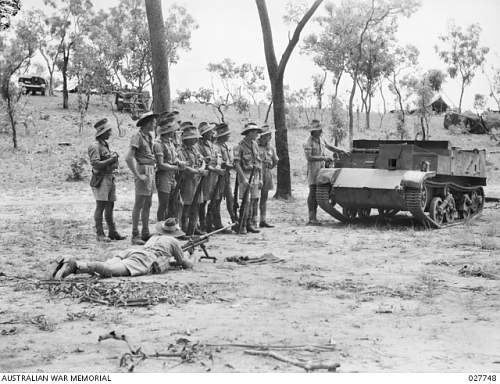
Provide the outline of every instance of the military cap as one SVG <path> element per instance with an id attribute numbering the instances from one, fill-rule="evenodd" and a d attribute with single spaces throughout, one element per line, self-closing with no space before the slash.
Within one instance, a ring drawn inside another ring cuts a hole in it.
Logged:
<path id="1" fill-rule="evenodd" d="M 214 130 L 216 126 L 208 124 L 207 122 L 203 122 L 199 124 L 198 129 L 200 133 L 202 136 L 209 132 Z"/>
<path id="2" fill-rule="evenodd" d="M 171 133 L 175 133 L 177 130 L 177 126 L 176 128 L 175 124 L 170 123 L 166 124 L 161 124 L 157 131 L 157 135 L 160 136 L 164 134 Z"/>
<path id="3" fill-rule="evenodd" d="M 323 129 L 321 124 L 319 120 L 314 119 L 313 121 L 312 119 L 310 126 L 309 125 L 309 130 L 310 132 L 315 131 L 319 131 Z"/>
<path id="4" fill-rule="evenodd" d="M 201 137 L 196 128 L 197 127 L 192 126 L 191 128 L 185 128 L 182 133 L 182 140 L 191 139 L 196 138 L 197 139 Z"/>
<path id="5" fill-rule="evenodd" d="M 265 124 L 261 127 L 262 131 L 260 134 L 260 136 L 262 136 L 267 134 L 271 134 L 276 131 L 274 130 L 276 129 L 271 128 L 269 125 Z"/>
<path id="6" fill-rule="evenodd" d="M 231 133 L 229 128 L 227 124 L 225 123 L 221 123 L 216 126 L 216 128 L 217 132 L 215 136 L 216 138 L 225 136 L 230 134 Z"/>
<path id="7" fill-rule="evenodd" d="M 108 119 L 106 118 L 100 120 L 94 124 L 94 127 L 96 130 L 95 136 L 96 138 L 100 136 L 106 132 L 112 129 L 111 125 L 108 123 Z"/>
<path id="8" fill-rule="evenodd" d="M 158 117 L 158 114 L 156 114 L 150 111 L 151 112 L 144 113 L 139 119 L 136 124 L 136 126 L 141 127 L 146 124 L 150 120 Z"/>
<path id="9" fill-rule="evenodd" d="M 258 131 L 259 133 L 262 132 L 262 128 L 261 128 L 256 124 L 252 122 L 247 122 L 249 123 L 246 123 L 242 131 L 241 132 L 242 135 L 246 135 L 249 131 L 254 130 Z"/>

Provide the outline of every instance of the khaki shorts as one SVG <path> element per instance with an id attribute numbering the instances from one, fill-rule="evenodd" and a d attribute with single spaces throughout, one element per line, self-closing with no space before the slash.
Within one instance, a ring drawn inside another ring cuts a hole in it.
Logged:
<path id="1" fill-rule="evenodd" d="M 175 186 L 176 182 L 175 183 L 175 178 L 170 175 L 163 173 L 157 173 L 156 178 L 156 186 L 158 191 L 160 192 L 167 193 L 171 193 Z"/>
<path id="2" fill-rule="evenodd" d="M 114 175 L 104 175 L 103 179 L 99 187 L 92 187 L 93 194 L 96 201 L 107 201 L 112 202 L 116 201 L 116 188 L 114 179 Z"/>
<path id="3" fill-rule="evenodd" d="M 260 198 L 261 190 L 261 188 L 259 184 L 254 184 L 250 185 L 250 198 L 253 199 Z M 242 199 L 243 199 L 245 191 L 240 184 L 239 189 L 239 198 Z"/>
<path id="4" fill-rule="evenodd" d="M 139 174 L 147 176 L 147 179 L 143 181 L 139 179 L 135 179 L 135 194 L 141 196 L 150 196 L 156 191 L 155 178 L 155 170 L 153 165 L 138 165 L 137 168 Z"/>

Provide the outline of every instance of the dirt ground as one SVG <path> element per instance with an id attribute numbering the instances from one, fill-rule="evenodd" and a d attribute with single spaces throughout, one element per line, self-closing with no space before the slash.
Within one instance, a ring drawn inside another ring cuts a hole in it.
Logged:
<path id="1" fill-rule="evenodd" d="M 1 136 L 2 155 L 0 219 L 0 371 L 55 371 L 120 372 L 120 357 L 129 350 L 124 342 L 113 340 L 98 341 L 98 337 L 114 330 L 118 334 L 125 334 L 134 348 L 141 347 L 150 357 L 136 366 L 136 372 L 205 372 L 303 372 L 301 368 L 267 357 L 246 355 L 243 348 L 217 347 L 184 363 L 178 358 L 153 358 L 154 352 L 164 352 L 181 337 L 202 344 L 215 344 L 336 345 L 330 352 L 279 352 L 285 356 L 339 362 L 339 372 L 424 372 L 499 371 L 500 279 L 459 275 L 462 266 L 476 267 L 495 276 L 500 276 L 498 211 L 496 203 L 488 203 L 482 216 L 467 224 L 441 230 L 424 230 L 405 215 L 386 223 L 375 218 L 367 223 L 345 226 L 321 212 L 322 227 L 307 227 L 302 153 L 299 148 L 305 133 L 291 132 L 294 201 L 288 202 L 270 200 L 269 207 L 276 228 L 245 236 L 215 235 L 208 244 L 209 251 L 219 262 L 200 261 L 192 271 L 172 271 L 162 275 L 133 278 L 139 282 L 176 283 L 180 286 L 195 285 L 205 293 L 177 303 L 163 303 L 146 307 L 113 307 L 50 295 L 47 289 L 28 283 L 48 276 L 58 255 L 72 255 L 84 260 L 105 260 L 111 253 L 130 247 L 129 240 L 107 244 L 96 244 L 91 220 L 94 203 L 87 181 L 64 182 L 69 159 L 84 152 L 92 134 L 90 126 L 81 136 L 57 106 L 58 98 L 33 98 L 31 105 L 38 125 L 34 131 L 21 135 L 21 149 L 15 153 L 10 152 L 8 137 Z M 130 236 L 132 198 L 132 183 L 124 170 L 119 180 L 116 220 L 121 231 Z M 261 256 L 269 253 L 283 259 L 282 263 L 258 265 L 241 265 L 223 261 L 228 256 Z M 454 135 L 451 140 L 494 151 L 496 146 L 485 137 Z M 490 154 L 488 168 L 493 183 L 487 191 L 499 191 L 495 154 Z M 113 139 L 123 152 L 129 136 Z M 105 110 L 95 106 L 88 119 L 97 118 Z M 50 113 L 49 121 L 38 119 L 39 113 Z M 59 141 L 70 141 L 71 147 L 57 146 Z M 436 137 L 449 136 L 436 128 Z"/>

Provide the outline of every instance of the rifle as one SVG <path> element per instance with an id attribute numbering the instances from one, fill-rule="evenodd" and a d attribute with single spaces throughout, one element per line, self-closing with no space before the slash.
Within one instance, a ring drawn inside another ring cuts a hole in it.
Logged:
<path id="1" fill-rule="evenodd" d="M 246 217 L 248 213 L 248 207 L 249 205 L 247 201 L 248 200 L 248 195 L 250 194 L 250 190 L 256 168 L 257 167 L 253 166 L 248 181 L 248 187 L 245 189 L 242 200 L 242 204 L 240 208 L 239 221 L 238 229 L 238 233 L 240 233 L 243 227 L 243 221 L 246 220 Z"/>
<path id="2" fill-rule="evenodd" d="M 218 192 L 225 183 L 226 176 L 227 174 L 227 169 L 224 175 L 216 175 L 218 176 L 217 181 L 212 192 L 210 197 L 210 201 L 213 201 L 215 198 Z"/>
<path id="3" fill-rule="evenodd" d="M 238 211 L 239 207 L 238 200 L 238 191 L 239 185 L 238 180 L 238 176 L 236 175 L 234 188 L 233 199 L 233 213 L 236 220 L 237 221 L 239 222 Z"/>
<path id="4" fill-rule="evenodd" d="M 168 209 L 168 211 L 171 217 L 177 217 L 180 210 L 180 205 L 181 207 L 180 200 L 181 200 L 180 195 L 181 190 L 184 185 L 185 181 L 185 176 L 184 171 L 181 171 L 180 174 L 178 181 L 172 193 L 171 194 Z"/>
<path id="5" fill-rule="evenodd" d="M 202 175 L 196 188 L 190 208 L 189 217 L 188 236 L 192 236 L 193 235 L 196 228 L 196 224 L 195 220 L 198 213 L 198 208 L 199 210 L 198 204 L 199 196 L 202 190 L 202 185 L 205 178 L 205 177 L 206 176 Z"/>
<path id="6" fill-rule="evenodd" d="M 204 255 L 200 257 L 200 260 L 204 259 L 208 259 L 213 260 L 214 264 L 217 260 L 217 258 L 209 255 L 205 245 L 209 238 L 215 234 L 223 231 L 232 227 L 235 224 L 231 224 L 225 227 L 204 235 L 196 237 L 192 236 L 188 242 L 182 246 L 182 251 L 186 251 L 192 254 L 196 248 L 196 247 L 200 247 L 204 254 Z"/>

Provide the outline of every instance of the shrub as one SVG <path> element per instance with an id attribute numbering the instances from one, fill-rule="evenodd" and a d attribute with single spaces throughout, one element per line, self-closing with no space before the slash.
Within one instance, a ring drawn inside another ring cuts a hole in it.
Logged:
<path id="1" fill-rule="evenodd" d="M 86 171 L 86 167 L 88 164 L 88 160 L 87 162 L 86 158 L 81 155 L 74 156 L 70 163 L 70 172 L 67 177 L 66 181 L 75 181 L 75 182 L 84 180 Z"/>

